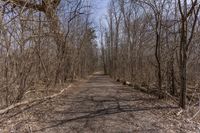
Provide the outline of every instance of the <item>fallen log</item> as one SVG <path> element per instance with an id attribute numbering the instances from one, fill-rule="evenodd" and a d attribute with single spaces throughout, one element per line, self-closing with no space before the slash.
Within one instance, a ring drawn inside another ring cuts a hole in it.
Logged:
<path id="1" fill-rule="evenodd" d="M 132 83 L 128 81 L 124 81 L 123 84 L 123 85 L 127 85 L 130 86 L 131 84 Z"/>
<path id="2" fill-rule="evenodd" d="M 58 93 L 42 98 L 38 98 L 33 100 L 25 101 L 14 104 L 11 105 L 4 109 L 0 110 L 0 115 L 1 115 L 11 110 L 20 106 L 26 105 L 29 104 L 33 104 L 38 102 L 52 99 L 60 95 L 65 91 L 71 87 L 72 85 L 71 84 L 66 88 L 63 89 Z"/>
<path id="3" fill-rule="evenodd" d="M 144 87 L 138 86 L 140 85 L 135 84 L 134 87 L 134 89 L 141 91 L 141 92 L 148 93 L 148 90 Z"/>

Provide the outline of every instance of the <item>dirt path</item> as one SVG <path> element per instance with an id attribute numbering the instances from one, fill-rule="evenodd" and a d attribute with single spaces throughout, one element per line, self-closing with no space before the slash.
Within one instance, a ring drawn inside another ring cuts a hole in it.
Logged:
<path id="1" fill-rule="evenodd" d="M 28 109 L 17 117 L 21 118 L 21 121 L 16 122 L 12 130 L 16 132 L 26 132 L 49 133 L 119 133 L 131 133 L 135 132 L 154 133 L 158 133 L 162 132 L 164 133 L 187 132 L 185 133 L 194 132 L 198 132 L 198 129 L 193 125 L 188 122 L 181 119 L 182 118 L 177 118 L 176 114 L 179 110 L 175 105 L 167 103 L 147 94 L 141 92 L 132 88 L 125 86 L 115 82 L 107 76 L 99 74 L 94 74 L 87 82 L 76 85 L 59 97 L 50 101 L 43 103 L 41 103 L 29 109 Z M 25 129 L 21 130 L 23 126 Z"/>

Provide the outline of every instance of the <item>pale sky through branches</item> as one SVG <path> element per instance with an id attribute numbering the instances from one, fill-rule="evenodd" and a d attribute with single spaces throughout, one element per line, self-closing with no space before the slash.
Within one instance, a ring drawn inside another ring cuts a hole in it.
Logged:
<path id="1" fill-rule="evenodd" d="M 104 19 L 106 15 L 107 11 L 107 7 L 110 0 L 92 0 L 93 9 L 92 10 L 92 19 L 94 22 L 96 29 L 97 30 L 99 30 L 99 27 L 100 19 Z M 99 43 L 99 35 L 97 31 L 97 42 Z M 99 44 L 97 45 L 100 46 Z"/>
<path id="2" fill-rule="evenodd" d="M 95 23 L 99 24 L 97 23 L 99 23 L 99 19 L 102 17 L 104 17 L 107 11 L 107 7 L 109 0 L 94 0 L 92 1 L 94 6 L 92 13 L 93 15 L 91 16 L 95 19 Z"/>

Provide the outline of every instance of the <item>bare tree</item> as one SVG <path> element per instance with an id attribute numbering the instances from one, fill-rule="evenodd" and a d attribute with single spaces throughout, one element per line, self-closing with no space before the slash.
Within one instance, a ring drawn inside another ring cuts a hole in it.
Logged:
<path id="1" fill-rule="evenodd" d="M 0 47 L 1 51 L 0 58 L 1 71 L 0 86 L 1 96 L 3 100 L 0 103 L 1 106 L 8 106 L 14 103 L 19 102 L 23 99 L 29 98 L 28 96 L 38 93 L 40 94 L 45 90 L 47 96 L 50 92 L 50 88 L 54 85 L 56 86 L 68 83 L 75 78 L 84 77 L 91 73 L 95 70 L 97 62 L 97 44 L 95 40 L 96 37 L 94 28 L 90 20 L 90 4 L 81 0 L 72 1 L 72 2 L 57 0 L 52 1 L 46 0 L 33 1 L 17 0 L 2 0 L 0 3 L 3 8 L 1 8 L 1 25 L 0 29 L 2 34 Z M 35 98 L 41 95 L 34 95 Z"/>
<path id="2" fill-rule="evenodd" d="M 178 0 L 179 9 L 181 16 L 180 40 L 179 56 L 180 70 L 181 88 L 180 101 L 180 105 L 182 108 L 186 108 L 186 97 L 187 79 L 187 55 L 188 49 L 191 43 L 196 24 L 199 11 L 200 7 L 198 2 L 197 0 L 193 1 L 192 2 L 191 8 L 188 11 L 188 5 L 187 0 L 184 0 L 183 4 L 183 8 L 180 0 Z M 194 18 L 192 21 L 192 28 L 189 38 L 188 35 L 188 16 L 189 18 L 192 14 L 194 17 Z"/>

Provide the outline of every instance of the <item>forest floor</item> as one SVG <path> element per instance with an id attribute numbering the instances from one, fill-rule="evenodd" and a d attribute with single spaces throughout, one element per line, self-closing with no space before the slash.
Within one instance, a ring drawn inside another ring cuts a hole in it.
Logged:
<path id="1" fill-rule="evenodd" d="M 26 108 L 21 111 L 22 107 L 8 113 L 1 117 L 0 122 L 0 133 L 8 132 L 19 133 L 27 132 L 46 133 L 118 133 L 134 133 L 132 132 L 141 133 L 187 133 L 200 132 L 200 126 L 196 123 L 189 121 L 184 114 L 179 114 L 181 109 L 175 104 L 169 100 L 159 100 L 155 97 L 141 92 L 132 88 L 116 82 L 107 76 L 98 73 L 92 75 L 88 80 L 80 81 L 73 84 L 72 87 L 67 90 L 59 96 L 50 100 L 40 102 L 33 106 Z"/>

